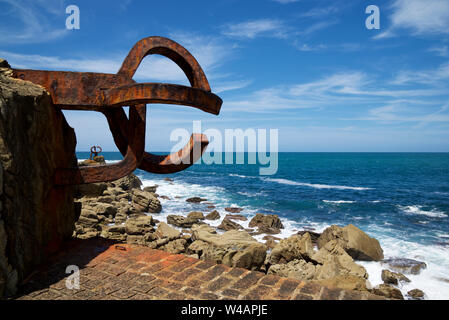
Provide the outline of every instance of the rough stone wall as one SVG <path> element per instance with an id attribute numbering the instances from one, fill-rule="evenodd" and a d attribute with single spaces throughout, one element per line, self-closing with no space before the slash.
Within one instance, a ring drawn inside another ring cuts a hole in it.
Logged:
<path id="1" fill-rule="evenodd" d="M 10 78 L 7 63 L 0 58 L 0 297 L 14 295 L 18 285 L 40 264 L 45 261 L 46 257 L 57 250 L 61 242 L 72 235 L 77 214 L 75 208 L 73 199 L 74 187 L 56 187 L 52 184 L 55 169 L 59 167 L 70 167 L 76 165 L 75 147 L 76 139 L 74 131 L 67 123 L 61 111 L 53 107 L 49 94 L 41 87 L 26 81 Z"/>

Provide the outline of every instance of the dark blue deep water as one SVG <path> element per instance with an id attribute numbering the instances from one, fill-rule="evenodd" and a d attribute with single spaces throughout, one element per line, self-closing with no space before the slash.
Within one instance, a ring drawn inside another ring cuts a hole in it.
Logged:
<path id="1" fill-rule="evenodd" d="M 321 231 L 330 224 L 346 225 L 351 223 L 380 240 L 386 257 L 400 256 L 424 260 L 430 267 L 413 283 L 428 287 L 428 297 L 449 299 L 449 285 L 442 280 L 449 277 L 449 153 L 279 153 L 278 172 L 271 176 L 259 176 L 259 165 L 216 164 L 212 165 L 197 164 L 182 172 L 165 176 L 151 174 L 137 170 L 136 174 L 142 178 L 146 185 L 159 184 L 158 194 L 167 195 L 173 200 L 163 203 L 165 213 L 183 214 L 194 208 L 187 205 L 184 198 L 191 196 L 203 196 L 221 208 L 231 205 L 243 207 L 248 217 L 257 212 L 277 214 L 282 218 L 286 227 L 282 235 L 287 236 L 304 227 Z M 106 160 L 117 160 L 122 159 L 118 153 L 104 153 Z M 376 270 L 373 264 L 366 263 L 367 271 Z M 88 158 L 88 153 L 78 153 L 79 159 Z M 174 179 L 172 183 L 163 180 L 166 176 Z M 369 272 L 373 283 L 378 278 Z"/>

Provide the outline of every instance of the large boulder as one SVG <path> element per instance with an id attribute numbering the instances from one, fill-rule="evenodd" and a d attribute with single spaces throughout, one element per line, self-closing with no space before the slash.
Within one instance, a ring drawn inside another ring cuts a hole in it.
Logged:
<path id="1" fill-rule="evenodd" d="M 213 211 L 206 215 L 205 218 L 205 219 L 210 220 L 216 220 L 220 219 L 220 215 L 218 211 L 217 210 L 213 210 Z"/>
<path id="2" fill-rule="evenodd" d="M 133 189 L 132 192 L 132 203 L 134 207 L 137 211 L 144 212 L 155 213 L 159 213 L 162 211 L 162 207 L 160 202 L 154 195 L 154 194 L 138 189 Z"/>
<path id="3" fill-rule="evenodd" d="M 214 229 L 206 225 L 197 225 L 192 228 L 193 231 L 192 236 L 193 243 L 188 248 L 187 253 L 198 255 L 200 259 L 212 261 L 217 263 L 221 263 L 233 267 L 238 267 L 256 270 L 260 268 L 264 261 L 266 256 L 266 246 L 260 243 L 249 235 L 247 232 L 234 230 L 228 231 L 219 236 Z"/>
<path id="4" fill-rule="evenodd" d="M 318 247 L 321 248 L 325 246 L 325 244 L 332 240 L 337 240 L 343 249 L 353 258 L 357 260 L 372 261 L 379 261 L 384 258 L 383 251 L 378 240 L 370 237 L 360 229 L 351 224 L 350 224 L 343 228 L 335 225 L 325 229 L 317 241 Z"/>
<path id="5" fill-rule="evenodd" d="M 380 284 L 372 289 L 372 293 L 377 294 L 375 295 L 383 296 L 390 299 L 404 300 L 404 298 L 400 290 L 390 285 L 386 284 Z"/>
<path id="6" fill-rule="evenodd" d="M 406 258 L 390 258 L 392 259 L 388 259 L 381 261 L 381 264 L 384 265 L 397 272 L 416 275 L 420 273 L 422 270 L 427 268 L 427 266 L 425 262 L 415 260 Z"/>
<path id="7" fill-rule="evenodd" d="M 314 253 L 310 235 L 307 233 L 302 236 L 294 235 L 286 239 L 282 239 L 273 249 L 267 258 L 267 264 L 271 265 L 276 264 L 283 263 L 287 263 L 293 260 L 298 259 L 303 259 L 309 262 Z"/>
<path id="8" fill-rule="evenodd" d="M 292 278 L 297 279 L 302 281 L 306 281 L 315 279 L 316 269 L 316 265 L 310 262 L 306 262 L 305 260 L 300 260 L 296 259 L 284 264 L 279 264 L 271 265 L 268 270 L 267 274 L 274 274 L 283 277 Z"/>
<path id="9" fill-rule="evenodd" d="M 136 175 L 131 173 L 129 175 L 117 180 L 108 183 L 107 185 L 110 187 L 114 187 L 119 188 L 125 191 L 131 191 L 134 189 L 140 189 L 142 185 L 141 181 Z"/>
<path id="10" fill-rule="evenodd" d="M 18 283 L 23 280 L 52 254 L 58 250 L 63 241 L 70 238 L 74 230 L 74 223 L 80 213 L 73 200 L 74 186 L 54 186 L 54 177 L 57 169 L 75 167 L 77 163 L 75 152 L 76 140 L 74 131 L 67 123 L 61 110 L 53 106 L 51 97 L 42 87 L 23 80 L 10 78 L 12 73 L 6 61 L 2 60 L 0 76 L 0 280 L 0 297 L 15 294 Z"/>
<path id="11" fill-rule="evenodd" d="M 190 228 L 195 224 L 197 224 L 202 223 L 200 219 L 190 217 L 186 217 L 179 215 L 168 215 L 167 218 L 167 223 L 182 228 Z"/>
<path id="12" fill-rule="evenodd" d="M 341 275 L 349 275 L 367 279 L 368 275 L 365 268 L 355 263 L 352 259 L 341 246 L 339 242 L 335 240 L 329 242 L 311 257 L 313 261 L 321 265 L 321 269 L 317 270 L 316 279 L 320 280 L 323 279 L 329 279 Z"/>
<path id="13" fill-rule="evenodd" d="M 385 284 L 389 284 L 398 285 L 400 281 L 401 282 L 411 282 L 410 278 L 409 280 L 404 274 L 392 272 L 388 270 L 382 270 L 381 277 Z"/>
<path id="14" fill-rule="evenodd" d="M 125 223 L 126 233 L 129 235 L 143 235 L 149 232 L 153 231 L 153 227 L 154 223 L 152 218 L 151 216 L 143 215 L 144 216 L 140 216 L 127 219 Z"/>
<path id="15" fill-rule="evenodd" d="M 239 230 L 244 228 L 239 224 L 227 218 L 224 218 L 221 223 L 217 228 L 223 230 L 227 231 L 232 230 Z"/>
<path id="16" fill-rule="evenodd" d="M 256 216 L 253 217 L 249 223 L 249 227 L 251 228 L 258 227 L 268 228 L 279 229 L 283 229 L 284 227 L 281 221 L 277 215 L 265 215 L 257 212 Z"/>
<path id="17" fill-rule="evenodd" d="M 181 233 L 177 230 L 171 227 L 167 224 L 163 222 L 160 222 L 156 231 L 156 235 L 160 238 L 167 238 L 170 240 L 178 239 L 181 235 Z"/>

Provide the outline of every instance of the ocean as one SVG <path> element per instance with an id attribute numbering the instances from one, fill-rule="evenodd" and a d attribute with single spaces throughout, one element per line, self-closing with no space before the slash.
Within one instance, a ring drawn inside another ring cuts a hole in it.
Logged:
<path id="1" fill-rule="evenodd" d="M 157 194 L 169 196 L 170 200 L 161 199 L 163 210 L 156 218 L 163 221 L 170 214 L 186 214 L 205 206 L 187 203 L 186 198 L 196 196 L 206 198 L 215 205 L 223 216 L 225 207 L 234 206 L 244 208 L 242 214 L 251 218 L 255 213 L 278 214 L 285 227 L 279 237 L 287 237 L 306 227 L 319 233 L 332 224 L 343 226 L 353 224 L 380 241 L 386 259 L 400 257 L 424 261 L 428 267 L 418 275 L 407 275 L 412 281 L 399 287 L 404 294 L 411 289 L 419 288 L 424 291 L 428 299 L 449 299 L 449 153 L 279 153 L 278 173 L 271 176 L 259 176 L 259 165 L 226 164 L 218 165 L 196 164 L 184 171 L 168 175 L 158 175 L 136 170 L 136 175 L 140 177 L 145 186 L 158 185 Z M 379 262 L 357 262 L 367 268 L 370 284 L 375 285 L 382 283 L 381 274 L 382 267 Z M 112 162 L 122 159 L 121 154 L 104 152 L 105 159 Z M 90 153 L 79 152 L 78 159 L 87 159 Z M 172 182 L 163 179 L 170 177 Z M 212 223 L 218 225 L 220 220 Z M 259 240 L 264 236 L 258 235 Z"/>

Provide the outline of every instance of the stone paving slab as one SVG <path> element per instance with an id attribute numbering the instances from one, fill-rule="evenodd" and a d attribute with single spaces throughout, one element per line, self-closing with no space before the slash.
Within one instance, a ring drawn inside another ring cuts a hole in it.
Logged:
<path id="1" fill-rule="evenodd" d="M 381 297 L 367 293 L 330 288 L 311 283 L 303 282 L 239 268 L 234 268 L 177 254 L 173 254 L 140 246 L 114 243 L 104 239 L 91 239 L 87 240 L 71 240 L 58 255 L 54 256 L 49 263 L 29 278 L 22 286 L 17 300 L 116 300 L 120 299 L 131 300 L 237 300 L 354 300 L 381 299 Z M 79 289 L 67 289 L 66 284 L 71 275 L 65 272 L 68 265 L 76 265 L 80 268 Z"/>

